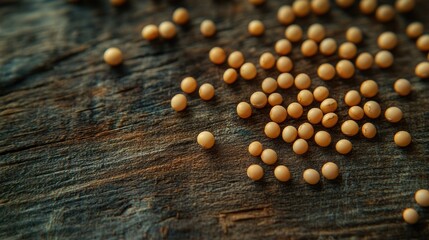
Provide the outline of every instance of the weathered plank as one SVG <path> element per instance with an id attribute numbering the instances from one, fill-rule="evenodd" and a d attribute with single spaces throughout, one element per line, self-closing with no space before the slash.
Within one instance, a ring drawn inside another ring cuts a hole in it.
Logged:
<path id="1" fill-rule="evenodd" d="M 379 133 L 375 141 L 353 136 L 354 151 L 346 157 L 336 154 L 333 146 L 323 150 L 310 141 L 310 152 L 303 156 L 294 155 L 290 146 L 281 140 L 268 140 L 263 133 L 263 127 L 268 120 L 268 109 L 258 110 L 250 120 L 239 119 L 235 113 L 235 104 L 248 98 L 265 76 L 277 76 L 277 71 L 259 71 L 257 80 L 250 82 L 239 81 L 229 87 L 220 80 L 226 66 L 213 66 L 206 55 L 212 46 L 221 46 L 229 51 L 242 50 L 248 60 L 255 63 L 262 52 L 271 51 L 275 41 L 283 37 L 284 28 L 275 21 L 276 8 L 292 1 L 272 1 L 260 8 L 255 8 L 243 1 L 134 1 L 119 9 L 112 8 L 104 1 L 86 1 L 75 5 L 60 1 L 8 1 L 0 9 L 0 239 L 67 238 L 119 238 L 136 239 L 147 238 L 198 239 L 227 238 L 239 239 L 274 238 L 388 238 L 392 239 L 427 238 L 429 211 L 416 206 L 412 195 L 418 188 L 428 188 L 429 173 L 428 152 L 428 83 L 413 76 L 413 67 L 425 57 L 403 33 L 406 24 L 414 20 L 429 24 L 429 4 L 421 0 L 417 9 L 407 16 L 398 16 L 394 22 L 383 25 L 353 9 L 345 11 L 334 8 L 328 16 L 318 18 L 313 16 L 296 21 L 306 29 L 312 22 L 321 21 L 327 28 L 327 35 L 343 41 L 346 27 L 358 26 L 365 31 L 365 43 L 359 46 L 359 51 L 377 52 L 375 41 L 378 34 L 386 29 L 399 32 L 400 46 L 394 50 L 395 63 L 392 69 L 357 72 L 355 79 L 324 82 L 316 77 L 316 67 L 323 62 L 336 63 L 338 56 L 303 58 L 296 44 L 290 57 L 295 61 L 294 74 L 307 71 L 313 79 L 313 85 L 327 85 L 333 97 L 342 99 L 347 89 L 357 89 L 361 81 L 368 78 L 377 80 L 381 92 L 376 98 L 384 108 L 397 105 L 404 111 L 405 119 L 399 124 L 390 124 L 382 119 L 375 120 Z M 248 165 L 261 161 L 248 155 L 246 146 L 253 140 L 259 140 L 279 153 L 279 162 L 291 168 L 293 180 L 285 185 L 274 180 L 271 166 L 264 166 L 267 175 L 262 182 L 253 183 L 246 178 L 245 170 Z M 151 44 L 140 39 L 140 31 L 143 25 L 167 20 L 176 6 L 186 6 L 191 12 L 192 24 L 179 30 L 178 38 L 171 42 L 159 40 Z M 202 102 L 195 93 L 189 96 L 189 108 L 183 113 L 174 113 L 169 106 L 170 97 L 179 92 L 180 79 L 188 75 L 196 77 L 199 83 L 210 82 L 217 88 L 214 101 Z M 338 163 L 341 168 L 341 179 L 313 187 L 303 184 L 301 172 L 310 167 L 318 169 L 328 160 Z M 104 64 L 101 57 L 104 50 L 111 46 L 119 46 L 125 54 L 125 65 L 112 69 Z M 194 141 L 201 130 L 213 131 L 217 140 L 215 149 L 202 151 Z M 392 89 L 393 81 L 400 77 L 408 78 L 413 84 L 413 95 L 404 98 L 397 96 Z M 198 33 L 199 22 L 206 18 L 214 19 L 219 31 L 215 39 L 205 39 Z M 392 141 L 394 132 L 401 129 L 409 130 L 413 136 L 413 145 L 405 149 L 396 148 Z M 247 24 L 252 19 L 262 19 L 268 28 L 263 38 L 251 38 L 246 34 Z M 423 218 L 417 226 L 407 226 L 401 219 L 402 208 L 417 207 Z M 295 101 L 296 90 L 281 91 L 288 103 Z M 346 119 L 346 106 L 340 100 L 338 114 L 342 120 Z M 333 129 L 333 141 L 342 138 L 338 126 Z M 305 121 L 288 120 L 282 127 L 291 124 L 296 126 Z"/>

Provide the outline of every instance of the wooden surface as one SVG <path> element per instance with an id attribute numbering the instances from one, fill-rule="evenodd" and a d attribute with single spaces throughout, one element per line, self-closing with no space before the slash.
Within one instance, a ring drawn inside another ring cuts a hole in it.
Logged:
<path id="1" fill-rule="evenodd" d="M 358 72 L 353 79 L 324 82 L 316 77 L 316 67 L 323 62 L 337 63 L 338 56 L 303 58 L 299 52 L 299 44 L 295 45 L 291 57 L 296 65 L 292 73 L 308 72 L 313 79 L 312 89 L 318 85 L 328 86 L 333 97 L 339 99 L 340 122 L 345 121 L 347 109 L 342 100 L 346 90 L 358 88 L 360 81 L 373 78 L 380 84 L 380 94 L 375 98 L 385 110 L 387 106 L 399 106 L 404 112 L 405 119 L 397 124 L 390 124 L 382 118 L 371 121 L 377 125 L 379 134 L 374 140 L 367 140 L 360 136 L 352 137 L 353 150 L 347 157 L 336 154 L 333 145 L 323 150 L 310 141 L 310 152 L 298 157 L 282 139 L 270 140 L 263 135 L 263 127 L 268 120 L 269 109 L 257 110 L 250 120 L 239 119 L 235 112 L 236 103 L 248 100 L 251 93 L 259 89 L 263 77 L 279 75 L 276 71 L 259 71 L 257 80 L 246 82 L 241 80 L 229 87 L 220 80 L 226 65 L 216 66 L 210 63 L 207 54 L 212 46 L 222 46 L 228 51 L 242 50 L 248 61 L 256 63 L 261 52 L 271 51 L 275 41 L 283 37 L 284 27 L 275 21 L 276 8 L 291 1 L 271 1 L 263 7 L 255 8 L 244 1 L 134 1 L 118 10 L 101 0 L 72 4 L 61 1 L 8 0 L 0 3 L 0 239 L 11 239 L 296 239 L 427 239 L 429 235 L 429 210 L 418 207 L 413 200 L 414 191 L 429 186 L 429 169 L 428 82 L 413 75 L 414 66 L 426 58 L 403 33 L 407 23 L 418 20 L 429 26 L 429 3 L 422 0 L 412 14 L 396 17 L 395 21 L 384 25 L 359 13 L 356 7 L 346 11 L 335 8 L 325 18 L 313 16 L 295 21 L 306 29 L 309 24 L 318 21 L 326 26 L 328 35 L 343 43 L 346 27 L 359 26 L 365 33 L 365 40 L 358 50 L 377 53 L 376 36 L 384 30 L 399 32 L 400 45 L 394 50 L 395 62 L 391 69 Z M 246 153 L 248 144 L 255 139 L 278 151 L 280 164 L 287 164 L 294 178 L 284 185 L 273 178 L 273 166 L 263 166 L 266 174 L 263 181 L 254 183 L 247 178 L 245 171 L 248 165 L 262 162 Z M 175 41 L 146 42 L 139 37 L 142 26 L 167 20 L 178 5 L 190 9 L 192 24 L 179 30 Z M 180 92 L 179 83 L 185 76 L 194 76 L 200 84 L 208 81 L 216 87 L 216 98 L 206 103 L 195 94 L 190 94 L 188 110 L 178 113 L 172 111 L 169 101 L 173 95 Z M 327 161 L 337 162 L 341 169 L 341 177 L 335 181 L 322 180 L 318 186 L 309 186 L 302 181 L 302 171 L 307 168 L 319 169 Z M 121 47 L 125 56 L 125 63 L 120 68 L 111 68 L 102 61 L 103 50 L 113 46 Z M 413 93 L 408 97 L 399 97 L 392 89 L 393 80 L 401 77 L 407 78 L 413 83 Z M 212 131 L 216 137 L 216 147 L 205 152 L 196 143 L 196 135 L 203 130 Z M 200 22 L 205 18 L 214 19 L 219 32 L 214 39 L 204 39 L 198 31 Z M 393 134 L 399 130 L 408 130 L 414 136 L 411 147 L 400 149 L 393 144 Z M 266 25 L 266 35 L 260 38 L 248 37 L 246 24 L 253 19 L 261 19 Z M 405 224 L 400 215 L 405 207 L 415 207 L 421 215 L 421 221 L 413 227 Z M 296 88 L 282 92 L 286 104 L 295 101 Z M 332 131 L 334 142 L 343 137 L 337 125 Z M 301 124 L 302 120 L 288 120 L 280 126 Z"/>

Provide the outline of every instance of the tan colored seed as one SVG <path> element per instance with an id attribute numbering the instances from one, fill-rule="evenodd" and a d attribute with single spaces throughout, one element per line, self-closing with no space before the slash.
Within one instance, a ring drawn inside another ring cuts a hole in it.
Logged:
<path id="1" fill-rule="evenodd" d="M 237 80 L 238 74 L 236 70 L 232 68 L 230 68 L 226 70 L 223 75 L 223 79 L 225 83 L 230 84 L 234 83 Z"/>
<path id="2" fill-rule="evenodd" d="M 322 147 L 326 147 L 330 145 L 332 138 L 331 140 L 331 135 L 326 131 L 319 131 L 315 134 L 314 139 L 316 143 L 316 144 Z"/>
<path id="3" fill-rule="evenodd" d="M 281 39 L 277 41 L 274 48 L 277 54 L 282 56 L 286 55 L 290 53 L 292 49 L 292 45 L 289 40 L 285 39 Z"/>
<path id="4" fill-rule="evenodd" d="M 264 79 L 261 85 L 262 90 L 266 93 L 269 94 L 275 92 L 277 88 L 278 87 L 277 82 L 274 78 L 268 77 Z"/>
<path id="5" fill-rule="evenodd" d="M 374 60 L 373 56 L 370 53 L 366 52 L 362 52 L 364 53 L 360 53 L 356 59 L 355 63 L 356 67 L 360 70 L 367 70 L 371 68 L 373 64 Z"/>
<path id="6" fill-rule="evenodd" d="M 261 155 L 261 154 L 263 150 L 263 148 L 262 144 L 258 141 L 253 141 L 253 142 L 249 144 L 248 149 L 248 150 L 251 155 L 256 157 Z"/>
<path id="7" fill-rule="evenodd" d="M 263 178 L 264 172 L 263 168 L 259 165 L 255 164 L 251 164 L 247 169 L 247 176 L 252 180 L 257 181 Z"/>
<path id="8" fill-rule="evenodd" d="M 401 147 L 405 147 L 409 145 L 411 143 L 412 139 L 410 133 L 409 133 L 406 131 L 398 131 L 394 136 L 394 142 L 395 142 L 397 146 Z"/>
<path id="9" fill-rule="evenodd" d="M 390 50 L 396 47 L 398 43 L 398 39 L 395 33 L 388 31 L 386 32 L 384 32 L 378 36 L 377 41 L 377 43 L 380 49 L 389 50 Z"/>
<path id="10" fill-rule="evenodd" d="M 297 119 L 301 117 L 303 113 L 303 108 L 299 103 L 295 102 L 288 104 L 287 111 L 288 115 L 295 119 Z"/>
<path id="11" fill-rule="evenodd" d="M 295 16 L 300 17 L 304 17 L 310 14 L 311 8 L 310 4 L 308 0 L 295 0 L 293 3 L 292 7 L 293 13 L 294 11 Z"/>
<path id="12" fill-rule="evenodd" d="M 385 118 L 390 122 L 394 123 L 398 122 L 402 119 L 403 115 L 403 113 L 401 109 L 397 107 L 390 107 L 386 109 L 385 114 Z"/>
<path id="13" fill-rule="evenodd" d="M 282 57 L 279 57 L 276 63 L 277 70 L 282 73 L 290 72 L 291 71 L 293 67 L 293 63 L 291 59 L 290 58 L 285 56 L 280 56 Z"/>
<path id="14" fill-rule="evenodd" d="M 351 90 L 347 92 L 344 98 L 344 102 L 345 102 L 347 106 L 354 106 L 359 105 L 359 104 L 361 101 L 361 97 L 358 91 L 354 90 Z"/>
<path id="15" fill-rule="evenodd" d="M 141 37 L 142 35 L 143 39 L 150 40 L 148 41 L 158 38 L 159 34 L 158 27 L 156 25 L 152 24 L 151 24 L 144 27 L 141 32 Z"/>
<path id="16" fill-rule="evenodd" d="M 198 85 L 196 79 L 192 77 L 185 77 L 181 82 L 181 90 L 184 92 L 189 94 L 194 92 L 197 89 Z"/>
<path id="17" fill-rule="evenodd" d="M 381 68 L 386 68 L 390 67 L 393 63 L 394 62 L 394 58 L 391 52 L 384 50 L 380 51 L 375 55 L 375 61 L 376 65 L 380 67 Z"/>
<path id="18" fill-rule="evenodd" d="M 422 62 L 418 64 L 415 69 L 415 73 L 418 77 L 423 78 L 429 78 L 429 62 Z"/>
<path id="19" fill-rule="evenodd" d="M 292 126 L 287 126 L 283 129 L 282 133 L 282 137 L 285 142 L 290 143 L 294 142 L 296 140 L 298 133 L 296 128 Z"/>
<path id="20" fill-rule="evenodd" d="M 306 140 L 299 138 L 301 139 L 298 139 L 294 142 L 292 147 L 294 152 L 299 155 L 305 154 L 308 150 L 308 144 Z"/>
<path id="21" fill-rule="evenodd" d="M 407 26 L 406 31 L 407 36 L 412 39 L 415 39 L 419 37 L 423 34 L 424 30 L 424 25 L 420 22 L 412 22 Z"/>
<path id="22" fill-rule="evenodd" d="M 199 94 L 200 98 L 206 101 L 210 100 L 214 97 L 215 93 L 215 89 L 214 89 L 213 85 L 212 85 L 208 83 L 205 83 L 201 85 L 199 89 Z"/>
<path id="23" fill-rule="evenodd" d="M 357 53 L 357 48 L 354 43 L 349 42 L 345 42 L 339 46 L 338 53 L 339 53 L 339 57 L 343 59 L 351 59 L 355 57 Z"/>
<path id="24" fill-rule="evenodd" d="M 344 135 L 349 136 L 355 136 L 359 131 L 359 127 L 357 123 L 353 120 L 346 120 L 341 126 L 341 130 Z"/>
<path id="25" fill-rule="evenodd" d="M 213 147 L 215 143 L 215 138 L 213 134 L 207 131 L 203 131 L 198 135 L 197 140 L 198 144 L 204 149 L 209 149 Z"/>
<path id="26" fill-rule="evenodd" d="M 201 34 L 205 37 L 211 37 L 215 35 L 217 30 L 216 31 L 216 26 L 214 22 L 211 20 L 205 20 L 201 22 L 200 26 L 200 30 Z"/>
<path id="27" fill-rule="evenodd" d="M 379 90 L 378 85 L 374 80 L 365 80 L 365 81 L 361 83 L 360 88 L 360 93 L 365 97 L 369 98 L 373 97 L 377 95 Z"/>
<path id="28" fill-rule="evenodd" d="M 330 4 L 329 0 L 312 0 L 311 3 L 311 7 L 313 12 L 317 15 L 323 15 L 330 11 Z"/>
<path id="29" fill-rule="evenodd" d="M 349 108 L 348 113 L 349 117 L 354 120 L 361 120 L 364 116 L 364 110 L 359 106 L 353 106 Z"/>
<path id="30" fill-rule="evenodd" d="M 311 138 L 312 137 L 314 133 L 314 129 L 312 125 L 309 123 L 304 123 L 300 125 L 298 129 L 298 136 L 303 139 L 307 140 Z"/>
<path id="31" fill-rule="evenodd" d="M 266 94 L 260 91 L 257 91 L 252 94 L 250 98 L 250 102 L 252 106 L 259 109 L 265 107 L 267 103 L 267 98 Z"/>
<path id="32" fill-rule="evenodd" d="M 189 13 L 187 9 L 182 7 L 179 7 L 181 8 L 177 8 L 173 13 L 173 17 L 172 15 L 173 22 L 174 22 L 179 25 L 184 25 L 189 22 Z"/>
<path id="33" fill-rule="evenodd" d="M 306 89 L 304 89 L 299 92 L 297 96 L 297 100 L 302 106 L 306 106 L 310 105 L 313 101 L 314 98 L 312 92 Z"/>
<path id="34" fill-rule="evenodd" d="M 268 96 L 268 103 L 272 106 L 280 105 L 283 101 L 283 98 L 281 94 L 277 93 L 273 93 Z"/>
<path id="35" fill-rule="evenodd" d="M 291 24 L 295 19 L 295 15 L 291 7 L 287 5 L 284 5 L 279 8 L 277 12 L 277 18 L 278 22 L 282 24 L 287 25 Z"/>
<path id="36" fill-rule="evenodd" d="M 226 54 L 224 50 L 222 48 L 218 47 L 214 47 L 210 50 L 209 54 L 209 58 L 212 63 L 217 64 L 223 64 L 225 62 L 226 58 Z"/>
<path id="37" fill-rule="evenodd" d="M 309 57 L 313 56 L 317 54 L 318 48 L 317 44 L 314 40 L 308 39 L 303 42 L 301 46 L 301 52 L 305 57 Z"/>
<path id="38" fill-rule="evenodd" d="M 337 152 L 344 155 L 349 153 L 352 149 L 352 144 L 349 140 L 345 139 L 342 139 L 337 142 L 335 147 Z"/>
<path id="39" fill-rule="evenodd" d="M 377 6 L 377 0 L 361 0 L 359 4 L 359 8 L 362 13 L 367 15 L 371 14 L 376 10 Z"/>
<path id="40" fill-rule="evenodd" d="M 429 34 L 423 34 L 425 35 L 421 35 L 417 40 L 416 45 L 419 50 L 424 51 L 429 51 Z"/>
<path id="41" fill-rule="evenodd" d="M 240 69 L 240 76 L 245 80 L 251 80 L 255 78 L 257 74 L 257 70 L 254 64 L 249 62 L 247 62 L 243 64 Z"/>
<path id="42" fill-rule="evenodd" d="M 318 67 L 317 72 L 318 75 L 321 79 L 326 81 L 331 80 L 335 77 L 336 72 L 334 67 L 330 64 L 328 63 L 324 63 Z"/>
<path id="43" fill-rule="evenodd" d="M 291 177 L 290 171 L 289 170 L 286 166 L 282 165 L 280 165 L 276 167 L 274 171 L 274 176 L 275 174 L 276 179 L 282 182 L 288 182 Z"/>
<path id="44" fill-rule="evenodd" d="M 377 102 L 373 101 L 369 101 L 364 104 L 364 109 L 363 107 L 366 116 L 374 119 L 379 117 L 381 113 L 381 108 L 379 104 Z"/>
<path id="45" fill-rule="evenodd" d="M 295 24 L 291 24 L 293 25 L 288 26 L 285 31 L 285 35 L 286 39 L 287 39 L 292 42 L 297 42 L 301 40 L 302 38 L 303 33 L 302 29 L 299 25 Z"/>
<path id="46" fill-rule="evenodd" d="M 178 111 L 183 111 L 187 106 L 187 100 L 185 95 L 181 94 L 176 94 L 171 100 L 171 106 L 175 111 L 180 112 Z"/>
<path id="47" fill-rule="evenodd" d="M 369 139 L 371 139 L 375 137 L 377 133 L 377 130 L 374 124 L 368 122 L 364 124 L 361 129 L 363 136 Z"/>
<path id="48" fill-rule="evenodd" d="M 306 169 L 303 173 L 303 178 L 305 182 L 311 185 L 315 185 L 319 183 L 320 179 L 320 175 L 316 170 L 312 169 Z"/>
<path id="49" fill-rule="evenodd" d="M 339 77 L 344 78 L 342 79 L 347 79 L 351 78 L 354 74 L 355 73 L 355 69 L 353 63 L 348 60 L 343 60 L 345 59 L 341 60 L 336 64 L 336 71 Z"/>
<path id="50" fill-rule="evenodd" d="M 335 0 L 336 3 L 339 7 L 344 8 L 348 8 L 352 6 L 355 1 L 356 0 Z"/>
<path id="51" fill-rule="evenodd" d="M 293 86 L 294 82 L 294 77 L 289 73 L 282 73 L 278 76 L 277 80 L 278 86 L 283 89 L 287 89 Z"/>
<path id="52" fill-rule="evenodd" d="M 375 16 L 378 21 L 383 23 L 388 22 L 394 19 L 395 15 L 395 9 L 391 6 L 387 4 L 382 4 L 384 5 L 380 5 L 376 10 Z"/>
<path id="53" fill-rule="evenodd" d="M 429 191 L 426 189 L 421 189 L 417 191 L 416 190 L 414 198 L 418 205 L 420 205 L 422 207 L 429 207 Z"/>
<path id="54" fill-rule="evenodd" d="M 414 9 L 415 5 L 415 0 L 396 0 L 395 4 L 395 8 L 398 12 L 402 13 L 406 13 L 412 11 Z"/>
<path id="55" fill-rule="evenodd" d="M 108 48 L 104 53 L 104 61 L 108 64 L 112 66 L 116 66 L 120 65 L 123 61 L 123 56 L 121 50 L 118 48 Z"/>
<path id="56" fill-rule="evenodd" d="M 362 42 L 363 36 L 362 31 L 357 27 L 350 27 L 346 32 L 346 37 L 347 41 L 352 42 L 350 43 L 358 44 Z"/>
<path id="57" fill-rule="evenodd" d="M 313 92 L 314 99 L 319 102 L 323 101 L 324 100 L 329 96 L 329 92 L 328 88 L 327 88 L 323 86 L 319 86 L 315 88 Z"/>
<path id="58" fill-rule="evenodd" d="M 243 64 L 245 60 L 244 57 L 244 55 L 239 51 L 234 51 L 228 56 L 228 60 L 227 61 L 229 66 L 236 69 L 240 68 Z"/>
<path id="59" fill-rule="evenodd" d="M 280 105 L 275 105 L 277 106 L 272 107 L 269 114 L 272 121 L 277 123 L 281 123 L 285 121 L 287 117 L 287 112 L 286 108 Z"/>
<path id="60" fill-rule="evenodd" d="M 162 38 L 167 39 L 171 39 L 175 37 L 176 35 L 176 27 L 172 22 L 168 21 L 165 21 L 161 23 L 158 28 L 159 32 L 159 34 Z"/>
<path id="61" fill-rule="evenodd" d="M 249 118 L 252 114 L 252 109 L 249 103 L 245 102 L 241 102 L 237 105 L 236 110 L 239 117 L 244 119 Z"/>
<path id="62" fill-rule="evenodd" d="M 116 7 L 124 5 L 126 2 L 126 0 L 110 0 L 110 3 L 114 6 Z"/>
<path id="63" fill-rule="evenodd" d="M 295 78 L 294 83 L 296 88 L 300 90 L 304 89 L 308 89 L 311 85 L 312 82 L 310 77 L 307 74 L 303 73 L 299 73 Z"/>
<path id="64" fill-rule="evenodd" d="M 318 108 L 312 108 L 308 111 L 307 116 L 307 120 L 312 124 L 316 124 L 320 123 L 323 117 L 323 111 Z"/>
<path id="65" fill-rule="evenodd" d="M 337 49 L 337 45 L 336 41 L 332 38 L 325 38 L 320 44 L 319 49 L 322 54 L 326 56 L 327 56 L 331 55 L 335 53 Z"/>
<path id="66" fill-rule="evenodd" d="M 325 37 L 325 29 L 322 24 L 317 23 L 310 25 L 310 26 L 307 31 L 307 37 L 312 40 L 318 43 L 322 41 Z M 317 48 L 317 45 L 316 46 Z"/>
<path id="67" fill-rule="evenodd" d="M 265 125 L 264 132 L 266 136 L 273 139 L 278 137 L 280 135 L 281 131 L 280 126 L 275 122 L 270 122 Z"/>
<path id="68" fill-rule="evenodd" d="M 407 208 L 403 210 L 402 216 L 403 218 L 406 223 L 411 224 L 415 224 L 417 223 L 419 219 L 419 215 L 415 209 L 411 208 Z"/>
<path id="69" fill-rule="evenodd" d="M 395 92 L 396 92 L 401 96 L 406 96 L 410 94 L 411 90 L 411 83 L 406 79 L 397 79 L 394 84 L 394 88 Z"/>
<path id="70" fill-rule="evenodd" d="M 276 60 L 273 54 L 269 52 L 265 52 L 260 56 L 259 63 L 261 67 L 262 68 L 266 70 L 273 68 L 275 64 Z"/>
<path id="71" fill-rule="evenodd" d="M 276 152 L 272 149 L 266 149 L 264 150 L 263 150 L 261 155 L 261 159 L 264 163 L 268 165 L 272 165 L 277 162 L 278 157 Z"/>
<path id="72" fill-rule="evenodd" d="M 336 163 L 330 162 L 328 162 L 323 165 L 321 170 L 322 174 L 325 178 L 329 180 L 333 180 L 337 178 L 339 174 L 339 168 Z"/>
<path id="73" fill-rule="evenodd" d="M 255 36 L 260 36 L 264 33 L 265 29 L 265 27 L 263 23 L 259 20 L 252 20 L 248 25 L 248 31 L 250 35 Z"/>
<path id="74" fill-rule="evenodd" d="M 335 126 L 338 121 L 338 117 L 337 114 L 333 113 L 328 113 L 324 115 L 322 119 L 322 125 L 326 128 L 331 128 Z"/>
<path id="75" fill-rule="evenodd" d="M 337 101 L 335 99 L 331 98 L 326 98 L 328 99 L 323 100 L 320 105 L 320 109 L 321 109 L 323 113 L 335 112 L 338 106 Z"/>

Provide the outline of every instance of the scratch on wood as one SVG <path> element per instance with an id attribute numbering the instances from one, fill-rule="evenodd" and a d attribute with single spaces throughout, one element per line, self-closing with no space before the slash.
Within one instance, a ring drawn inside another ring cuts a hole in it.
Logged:
<path id="1" fill-rule="evenodd" d="M 162 226 L 160 229 L 160 233 L 163 238 L 166 238 L 168 234 L 168 230 L 169 230 L 167 226 Z"/>
<path id="2" fill-rule="evenodd" d="M 273 215 L 273 211 L 272 210 L 271 205 L 264 205 L 262 206 L 258 206 L 249 208 L 245 208 L 231 211 L 223 212 L 222 211 L 219 215 L 219 222 L 222 228 L 224 233 L 228 233 L 228 228 L 234 226 L 235 222 L 248 220 L 260 218 L 264 218 L 269 217 Z"/>

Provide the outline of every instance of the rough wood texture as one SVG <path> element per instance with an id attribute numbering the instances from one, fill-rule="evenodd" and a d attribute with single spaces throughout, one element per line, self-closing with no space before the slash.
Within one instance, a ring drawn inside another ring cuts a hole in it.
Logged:
<path id="1" fill-rule="evenodd" d="M 207 55 L 210 48 L 217 45 L 226 49 L 243 51 L 248 61 L 256 62 L 262 52 L 271 51 L 275 41 L 283 37 L 284 28 L 275 21 L 276 9 L 281 5 L 292 1 L 272 1 L 257 9 L 244 1 L 143 1 L 131 0 L 129 5 L 114 9 L 105 1 L 87 1 L 80 4 L 70 4 L 63 1 L 47 1 L 18 0 L 0 2 L 0 239 L 161 239 L 271 239 L 300 238 L 337 239 L 426 239 L 429 235 L 429 210 L 417 207 L 412 196 L 417 189 L 428 188 L 429 178 L 428 82 L 417 78 L 413 74 L 414 66 L 426 58 L 403 33 L 407 23 L 418 19 L 429 26 L 428 1 L 418 0 L 418 7 L 412 14 L 397 17 L 394 22 L 383 25 L 359 13 L 356 7 L 346 11 L 335 8 L 325 17 L 310 17 L 296 21 L 304 27 L 318 20 L 327 27 L 327 34 L 343 43 L 345 28 L 353 25 L 361 27 L 365 33 L 365 43 L 359 45 L 359 51 L 377 52 L 375 41 L 378 34 L 386 29 L 399 32 L 400 45 L 394 52 L 396 60 L 393 68 L 359 73 L 351 80 L 322 81 L 316 77 L 316 66 L 324 62 L 336 63 L 337 56 L 303 58 L 296 44 L 290 57 L 296 62 L 293 73 L 308 72 L 313 79 L 313 85 L 327 85 L 333 97 L 342 99 L 346 89 L 357 89 L 361 81 L 368 78 L 377 80 L 381 92 L 375 99 L 381 102 L 382 107 L 399 106 L 404 111 L 405 119 L 397 124 L 389 124 L 382 118 L 372 121 L 377 125 L 379 133 L 375 140 L 366 140 L 360 136 L 351 138 L 354 148 L 351 154 L 343 156 L 336 153 L 333 146 L 323 149 L 310 142 L 310 152 L 303 156 L 294 155 L 290 146 L 281 140 L 268 140 L 263 133 L 263 127 L 268 120 L 268 109 L 256 111 L 250 120 L 239 119 L 235 113 L 235 104 L 248 98 L 266 76 L 278 76 L 276 71 L 259 71 L 258 79 L 251 82 L 239 81 L 229 87 L 220 80 L 226 66 L 215 66 L 209 62 Z M 279 163 L 287 165 L 292 170 L 293 180 L 285 185 L 273 179 L 272 166 L 264 166 L 266 175 L 263 181 L 254 183 L 248 180 L 245 171 L 248 164 L 261 162 L 247 153 L 247 145 L 255 139 L 279 152 Z M 192 24 L 179 30 L 178 36 L 173 42 L 157 41 L 149 43 L 141 39 L 140 30 L 145 24 L 158 23 L 171 17 L 172 10 L 178 6 L 187 6 L 191 12 Z M 210 82 L 217 88 L 214 101 L 204 102 L 195 93 L 189 96 L 189 107 L 185 112 L 176 113 L 171 110 L 169 100 L 179 89 L 180 79 L 190 75 L 196 77 L 199 83 Z M 303 170 L 310 167 L 318 169 L 328 160 L 338 163 L 341 168 L 341 178 L 332 182 L 324 180 L 320 185 L 313 187 L 303 183 L 301 176 Z M 125 53 L 125 64 L 118 68 L 110 68 L 101 60 L 104 49 L 118 45 Z M 216 148 L 208 151 L 201 150 L 196 143 L 196 135 L 203 130 L 213 131 L 217 140 Z M 415 89 L 410 97 L 400 97 L 392 91 L 392 83 L 399 77 L 409 78 Z M 414 143 L 406 149 L 397 148 L 392 141 L 394 132 L 402 129 L 411 131 Z M 214 39 L 204 39 L 199 33 L 199 23 L 206 18 L 214 19 L 219 32 Z M 252 19 L 264 20 L 267 30 L 265 36 L 260 38 L 248 37 L 246 24 Z M 404 207 L 416 207 L 422 219 L 416 226 L 407 226 L 400 217 Z M 295 100 L 296 89 L 281 91 L 287 104 Z M 346 117 L 346 107 L 341 99 L 338 112 L 342 122 Z M 339 125 L 332 130 L 334 143 L 340 138 Z M 291 124 L 296 126 L 305 120 L 288 120 L 282 127 Z"/>

